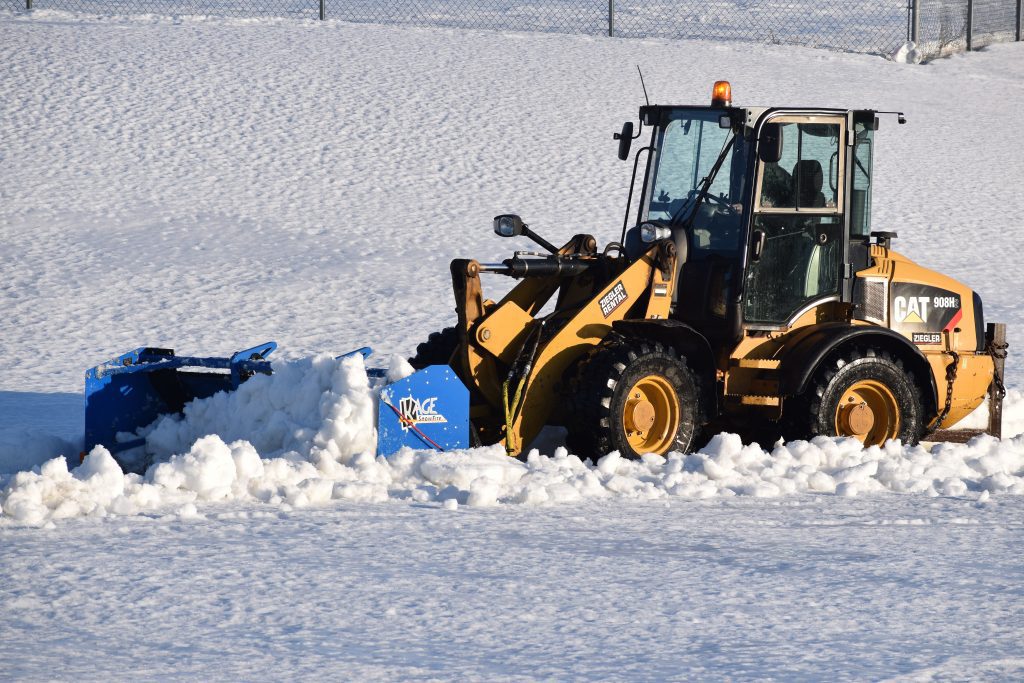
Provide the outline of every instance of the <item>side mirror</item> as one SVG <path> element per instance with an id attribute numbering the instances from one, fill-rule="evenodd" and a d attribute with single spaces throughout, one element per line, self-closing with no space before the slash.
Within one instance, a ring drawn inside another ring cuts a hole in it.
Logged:
<path id="1" fill-rule="evenodd" d="M 496 234 L 502 237 L 515 237 L 523 234 L 525 225 L 518 215 L 510 214 L 496 216 L 493 220 L 493 229 Z"/>
<path id="2" fill-rule="evenodd" d="M 623 124 L 621 132 L 613 135 L 613 138 L 619 141 L 618 152 L 618 159 L 623 160 L 628 159 L 629 154 L 633 137 L 633 124 L 630 120 Z"/>
<path id="3" fill-rule="evenodd" d="M 783 148 L 783 132 L 782 125 L 777 123 L 769 123 L 762 126 L 758 148 L 758 156 L 761 161 L 767 163 L 776 163 L 781 159 Z"/>

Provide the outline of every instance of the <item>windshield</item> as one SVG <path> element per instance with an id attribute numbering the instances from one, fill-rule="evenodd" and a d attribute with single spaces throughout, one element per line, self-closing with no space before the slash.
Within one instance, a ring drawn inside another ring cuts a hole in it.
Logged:
<path id="1" fill-rule="evenodd" d="M 657 155 L 647 213 L 648 220 L 660 220 L 692 225 L 691 249 L 736 250 L 740 243 L 745 189 L 747 147 L 742 135 L 733 135 L 731 128 L 720 128 L 719 119 L 725 112 L 718 110 L 682 110 L 673 114 L 660 132 L 657 144 Z M 724 152 L 724 158 L 703 199 L 698 201 L 701 188 Z"/>

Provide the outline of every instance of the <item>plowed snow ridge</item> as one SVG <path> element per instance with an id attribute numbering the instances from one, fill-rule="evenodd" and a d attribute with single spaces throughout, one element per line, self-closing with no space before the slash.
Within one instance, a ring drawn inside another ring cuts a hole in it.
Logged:
<path id="1" fill-rule="evenodd" d="M 984 498 L 997 493 L 1024 494 L 1024 435 L 1001 441 L 984 435 L 964 444 L 906 447 L 892 441 L 884 447 L 863 448 L 855 439 L 820 438 L 777 445 L 767 450 L 756 444 L 744 445 L 736 434 L 719 434 L 700 453 L 651 456 L 631 462 L 612 452 L 593 465 L 559 447 L 551 458 L 535 451 L 523 462 L 507 457 L 499 446 L 442 453 L 406 450 L 388 458 L 375 457 L 374 391 L 360 356 L 339 361 L 327 356 L 279 364 L 273 376 L 256 376 L 236 391 L 192 402 L 181 417 L 164 417 L 148 430 L 147 449 L 159 461 L 142 476 L 124 473 L 104 448 L 96 447 L 75 470 L 63 456 L 14 477 L 0 496 L 5 522 L 44 526 L 68 517 L 153 513 L 192 516 L 201 514 L 195 503 L 222 501 L 255 502 L 287 509 L 341 500 L 381 502 L 390 499 L 484 506 L 499 504 L 545 505 L 598 497 L 643 499 L 736 496 L 770 497 L 807 492 L 854 496 L 862 492 L 886 491 Z"/>

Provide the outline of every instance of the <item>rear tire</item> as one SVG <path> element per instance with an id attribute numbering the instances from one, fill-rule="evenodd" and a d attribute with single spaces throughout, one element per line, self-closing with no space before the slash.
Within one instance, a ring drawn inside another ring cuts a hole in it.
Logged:
<path id="1" fill-rule="evenodd" d="M 426 341 L 417 346 L 416 354 L 408 360 L 414 369 L 419 370 L 432 365 L 448 365 L 459 344 L 458 330 L 454 327 L 447 327 L 438 332 L 431 333 Z"/>
<path id="2" fill-rule="evenodd" d="M 683 358 L 672 349 L 654 341 L 612 333 L 581 362 L 571 387 L 568 447 L 577 455 L 596 458 L 616 450 L 626 458 L 636 458 L 646 453 L 665 455 L 672 451 L 688 452 L 693 448 L 700 434 L 704 414 L 698 380 Z"/>
<path id="3" fill-rule="evenodd" d="M 906 445 L 916 444 L 925 432 L 922 401 L 915 380 L 905 369 L 901 360 L 880 349 L 852 348 L 831 356 L 816 370 L 806 393 L 793 403 L 799 435 L 805 438 L 815 435 L 856 437 L 867 445 L 881 445 L 890 439 L 899 439 Z"/>

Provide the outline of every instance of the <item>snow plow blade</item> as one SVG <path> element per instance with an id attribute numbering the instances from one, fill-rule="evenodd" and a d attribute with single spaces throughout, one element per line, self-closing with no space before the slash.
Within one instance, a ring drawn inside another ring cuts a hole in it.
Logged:
<path id="1" fill-rule="evenodd" d="M 254 374 L 273 374 L 268 357 L 277 347 L 277 343 L 269 342 L 236 353 L 227 358 L 176 356 L 172 349 L 141 347 L 87 370 L 85 377 L 85 454 L 100 444 L 121 462 L 117 455 L 145 444 L 144 438 L 126 438 L 155 421 L 160 415 L 179 414 L 190 401 L 209 397 L 220 391 L 233 391 Z M 430 366 L 381 388 L 377 414 L 378 430 L 377 455 L 390 455 L 404 447 L 441 451 L 469 447 L 469 391 L 448 366 Z M 381 381 L 386 375 L 384 369 L 368 368 L 366 374 Z M 368 346 L 338 357 L 360 354 L 365 358 L 373 352 Z"/>
<path id="2" fill-rule="evenodd" d="M 143 439 L 117 441 L 118 433 L 133 433 L 150 424 L 161 415 L 180 413 L 186 403 L 198 398 L 206 398 L 220 391 L 237 389 L 240 384 L 256 373 L 271 374 L 271 366 L 266 358 L 278 347 L 274 341 L 237 352 L 228 358 L 176 356 L 172 349 L 141 347 L 87 370 L 85 377 L 85 453 L 97 445 L 102 445 L 115 455 L 143 444 Z"/>
<path id="3" fill-rule="evenodd" d="M 378 408 L 378 455 L 390 455 L 404 447 L 442 451 L 470 447 L 469 391 L 449 366 L 434 365 L 427 367 L 382 388 Z"/>

